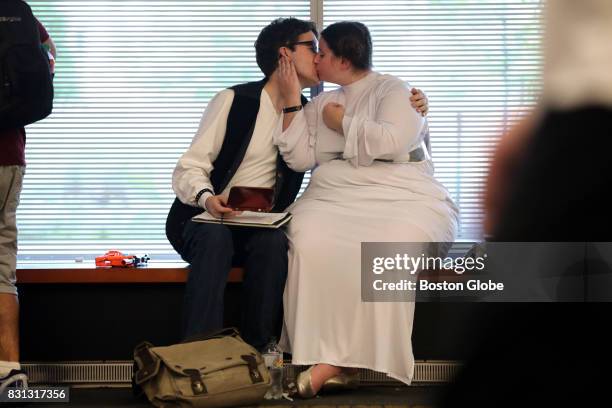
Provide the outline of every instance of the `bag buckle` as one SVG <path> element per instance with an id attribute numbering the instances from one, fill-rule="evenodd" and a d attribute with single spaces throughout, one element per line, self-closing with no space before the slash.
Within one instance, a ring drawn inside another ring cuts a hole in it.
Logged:
<path id="1" fill-rule="evenodd" d="M 258 365 L 255 356 L 251 355 L 241 355 L 241 358 L 245 361 L 246 361 L 248 365 L 249 373 L 252 383 L 258 383 L 263 382 L 263 378 L 258 369 Z"/>
<path id="2" fill-rule="evenodd" d="M 196 395 L 203 394 L 207 393 L 207 389 L 201 378 L 199 370 L 193 369 L 186 369 L 182 371 L 190 377 L 191 383 L 191 388 L 195 396 Z"/>

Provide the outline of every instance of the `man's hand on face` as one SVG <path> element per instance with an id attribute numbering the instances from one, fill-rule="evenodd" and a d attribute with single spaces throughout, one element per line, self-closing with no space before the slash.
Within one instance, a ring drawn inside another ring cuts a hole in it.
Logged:
<path id="1" fill-rule="evenodd" d="M 287 54 L 282 54 L 279 61 L 278 74 L 281 95 L 283 99 L 284 107 L 287 107 L 301 105 L 301 86 L 294 63 Z"/>
<path id="2" fill-rule="evenodd" d="M 216 218 L 229 218 L 240 214 L 240 211 L 233 211 L 231 208 L 227 207 L 227 199 L 220 195 L 211 196 L 206 199 L 205 205 L 206 209 L 210 214 Z"/>
<path id="3" fill-rule="evenodd" d="M 413 88 L 411 90 L 412 95 L 410 96 L 411 106 L 417 110 L 422 116 L 426 116 L 429 108 L 428 103 L 428 99 L 421 89 Z"/>
<path id="4" fill-rule="evenodd" d="M 336 103 L 329 103 L 324 106 L 322 114 L 324 123 L 327 127 L 337 132 L 341 135 L 343 135 L 342 121 L 344 117 L 345 109 L 343 105 Z"/>

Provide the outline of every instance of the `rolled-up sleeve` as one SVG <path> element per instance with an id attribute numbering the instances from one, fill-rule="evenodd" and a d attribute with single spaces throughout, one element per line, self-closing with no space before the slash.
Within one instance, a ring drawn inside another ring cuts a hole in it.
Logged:
<path id="1" fill-rule="evenodd" d="M 392 86 L 381 90 L 381 94 L 376 96 L 379 100 L 374 118 L 358 114 L 344 116 L 342 124 L 344 134 L 346 141 L 343 158 L 350 161 L 355 166 L 369 166 L 376 159 L 385 159 L 392 160 L 407 153 L 417 144 L 421 130 L 424 124 L 424 119 L 411 107 L 409 90 L 404 84 L 398 82 Z"/>
<path id="2" fill-rule="evenodd" d="M 213 167 L 213 163 L 219 153 L 224 140 L 229 112 L 233 101 L 234 94 L 233 90 L 224 90 L 217 94 L 209 103 L 202 116 L 198 130 L 193 139 L 190 147 L 180 158 L 174 170 L 172 180 L 173 190 L 181 202 L 190 205 L 199 205 L 194 201 L 197 193 L 206 188 L 214 191 L 210 178 Z M 200 203 L 204 202 L 211 194 L 206 192 L 200 199 Z"/>

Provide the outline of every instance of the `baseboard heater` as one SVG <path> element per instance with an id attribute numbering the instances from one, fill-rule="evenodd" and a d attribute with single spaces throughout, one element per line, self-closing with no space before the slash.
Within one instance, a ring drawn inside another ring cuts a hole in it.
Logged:
<path id="1" fill-rule="evenodd" d="M 93 361 L 91 362 L 59 362 L 45 363 L 30 362 L 22 363 L 22 367 L 28 374 L 30 382 L 36 384 L 65 384 L 87 386 L 130 386 L 131 380 L 133 363 L 129 361 Z M 462 365 L 457 361 L 425 360 L 416 360 L 413 382 L 414 385 L 432 385 L 450 383 Z M 365 385 L 401 385 L 401 383 L 383 374 L 363 369 L 361 373 L 361 382 Z M 292 377 L 304 367 L 297 367 L 290 364 L 285 364 L 285 375 Z"/>

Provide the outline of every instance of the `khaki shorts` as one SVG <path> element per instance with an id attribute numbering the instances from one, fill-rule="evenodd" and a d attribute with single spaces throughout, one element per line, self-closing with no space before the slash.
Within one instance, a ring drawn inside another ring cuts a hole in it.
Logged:
<path id="1" fill-rule="evenodd" d="M 25 167 L 15 165 L 13 166 L 0 166 L 0 293 L 4 293 L 17 294 L 17 289 L 15 285 L 16 279 L 17 232 L 16 219 L 16 212 L 19 201 Z"/>

